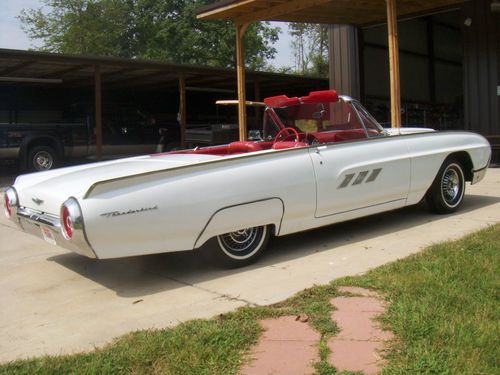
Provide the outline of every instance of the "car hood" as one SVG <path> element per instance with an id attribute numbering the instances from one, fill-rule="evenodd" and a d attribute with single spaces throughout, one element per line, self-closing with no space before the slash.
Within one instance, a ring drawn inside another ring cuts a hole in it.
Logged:
<path id="1" fill-rule="evenodd" d="M 17 178 L 14 187 L 18 194 L 20 206 L 55 215 L 59 215 L 61 204 L 70 197 L 81 198 L 93 184 L 102 181 L 150 172 L 169 169 L 219 158 L 219 156 L 195 154 L 166 154 L 162 155 L 153 155 L 130 158 L 57 169 L 50 171 L 22 175 Z"/>

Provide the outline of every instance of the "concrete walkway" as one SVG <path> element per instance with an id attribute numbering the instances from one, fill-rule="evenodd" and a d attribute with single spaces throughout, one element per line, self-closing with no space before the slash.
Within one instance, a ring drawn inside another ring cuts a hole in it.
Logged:
<path id="1" fill-rule="evenodd" d="M 265 257 L 253 266 L 235 270 L 221 270 L 207 264 L 196 252 L 180 254 L 167 254 L 124 259 L 95 261 L 65 251 L 19 231 L 0 214 L 0 362 L 44 354 L 70 353 L 87 350 L 110 342 L 115 337 L 137 329 L 168 327 L 193 318 L 208 318 L 244 305 L 263 305 L 275 303 L 315 284 L 323 284 L 340 277 L 362 273 L 370 269 L 416 252 L 434 242 L 457 238 L 500 221 L 500 169 L 490 169 L 484 182 L 468 188 L 464 204 L 460 212 L 449 216 L 432 215 L 422 207 L 413 207 L 286 237 L 275 239 Z"/>

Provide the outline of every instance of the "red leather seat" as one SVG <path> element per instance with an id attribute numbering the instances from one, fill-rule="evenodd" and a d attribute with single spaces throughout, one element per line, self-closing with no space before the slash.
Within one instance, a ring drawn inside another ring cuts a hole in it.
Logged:
<path id="1" fill-rule="evenodd" d="M 282 141 L 280 142 L 275 142 L 272 147 L 272 149 L 276 150 L 283 149 L 294 148 L 299 147 L 303 147 L 308 146 L 308 144 L 303 142 L 287 141 Z"/>
<path id="2" fill-rule="evenodd" d="M 249 141 L 237 141 L 229 144 L 227 150 L 228 154 L 245 153 L 249 152 L 253 152 L 263 150 L 263 147 L 259 144 L 255 142 Z"/>

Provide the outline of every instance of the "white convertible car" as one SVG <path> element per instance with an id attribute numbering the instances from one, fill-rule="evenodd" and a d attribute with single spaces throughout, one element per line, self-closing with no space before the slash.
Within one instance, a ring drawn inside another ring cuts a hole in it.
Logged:
<path id="1" fill-rule="evenodd" d="M 425 198 L 436 213 L 451 213 L 462 204 L 466 181 L 476 183 L 484 177 L 490 160 L 491 150 L 488 141 L 480 135 L 466 132 L 440 132 L 420 128 L 383 129 L 358 102 L 330 90 L 314 92 L 302 98 L 282 96 L 267 98 L 262 131 L 250 130 L 251 140 L 234 142 L 228 144 L 96 163 L 19 176 L 12 187 L 5 191 L 5 212 L 22 230 L 32 233 L 51 243 L 92 258 L 111 258 L 197 249 L 212 239 L 213 245 L 205 247 L 226 263 L 233 266 L 248 264 L 261 255 L 271 235 L 280 236 L 415 204 Z"/>

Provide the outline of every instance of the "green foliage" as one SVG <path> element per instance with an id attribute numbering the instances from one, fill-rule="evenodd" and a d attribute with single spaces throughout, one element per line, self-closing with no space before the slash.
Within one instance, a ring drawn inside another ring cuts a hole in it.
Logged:
<path id="1" fill-rule="evenodd" d="M 328 59 L 328 33 L 327 28 L 320 24 L 298 23 L 290 23 L 289 26 L 290 33 L 293 39 L 291 43 L 292 52 L 294 57 L 294 69 L 298 74 L 307 75 L 312 75 L 324 77 L 328 77 L 328 70 L 329 66 Z"/>
<path id="2" fill-rule="evenodd" d="M 155 59 L 182 64 L 197 64 L 224 67 L 235 67 L 235 29 L 232 23 L 223 21 L 205 21 L 197 20 L 194 12 L 199 7 L 207 3 L 207 0 L 43 0 L 45 8 L 23 10 L 19 17 L 25 31 L 31 39 L 43 40 L 42 50 L 54 52 L 118 57 Z M 279 28 L 274 28 L 265 23 L 253 23 L 247 31 L 245 39 L 246 59 L 247 67 L 255 70 L 263 68 L 267 60 L 274 57 L 276 50 L 272 45 L 278 38 Z"/>

